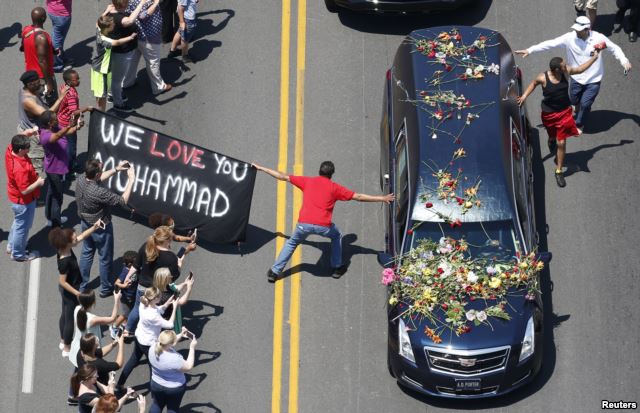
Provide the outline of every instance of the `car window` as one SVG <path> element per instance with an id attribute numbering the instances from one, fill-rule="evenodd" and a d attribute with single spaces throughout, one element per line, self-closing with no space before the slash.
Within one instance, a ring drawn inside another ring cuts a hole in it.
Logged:
<path id="1" fill-rule="evenodd" d="M 406 137 L 404 123 L 396 139 L 396 152 L 394 178 L 395 178 L 394 189 L 397 198 L 396 207 L 396 217 L 398 220 L 402 218 L 403 222 L 406 218 L 406 211 L 408 204 L 408 155 L 406 145 Z"/>

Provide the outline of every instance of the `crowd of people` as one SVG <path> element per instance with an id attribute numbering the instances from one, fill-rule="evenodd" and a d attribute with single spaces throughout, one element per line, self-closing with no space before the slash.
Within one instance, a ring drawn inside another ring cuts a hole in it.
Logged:
<path id="1" fill-rule="evenodd" d="M 83 113 L 94 109 L 90 106 L 81 106 L 78 91 L 81 76 L 64 50 L 65 39 L 72 22 L 72 0 L 46 0 L 46 9 L 36 6 L 31 12 L 31 22 L 21 33 L 21 50 L 24 54 L 25 70 L 20 79 L 17 132 L 5 152 L 8 194 L 14 216 L 6 252 L 15 262 L 27 262 L 39 257 L 38 251 L 29 250 L 27 243 L 37 206 L 42 204 L 49 229 L 48 240 L 55 251 L 61 304 L 59 327 L 61 357 L 70 361 L 73 371 L 69 381 L 68 405 L 77 406 L 79 412 L 116 412 L 130 399 L 137 399 L 139 412 L 146 411 L 146 399 L 125 386 L 132 371 L 146 358 L 149 365 L 148 382 L 152 400 L 150 412 L 178 412 L 186 388 L 186 373 L 194 367 L 197 339 L 182 323 L 181 309 L 189 300 L 195 278 L 191 272 L 179 282 L 186 256 L 197 248 L 195 234 L 184 236 L 174 234 L 174 218 L 160 212 L 148 218 L 153 232 L 139 249 L 122 253 L 123 268 L 114 268 L 114 235 L 111 207 L 126 208 L 133 189 L 135 173 L 126 160 L 107 171 L 98 159 L 88 159 L 82 166 L 77 163 L 77 132 L 84 127 Z M 113 0 L 96 20 L 95 47 L 90 69 L 91 89 L 99 109 L 105 110 L 110 100 L 114 111 L 131 112 L 124 90 L 135 84 L 138 62 L 143 56 L 153 93 L 162 94 L 173 87 L 163 80 L 160 72 L 161 42 L 171 43 L 171 57 L 181 55 L 184 62 L 191 62 L 188 47 L 196 27 L 196 0 Z M 70 218 L 63 215 L 63 195 L 74 180 L 80 232 L 65 226 Z M 119 195 L 102 186 L 102 182 L 119 173 L 128 175 L 125 190 Z M 113 307 L 107 315 L 96 314 L 96 300 L 112 297 Z M 99 292 L 91 288 L 91 270 L 96 252 L 98 256 Z M 182 340 L 189 340 L 189 351 L 186 359 L 174 347 Z M 172 241 L 187 244 L 177 254 L 171 250 Z M 113 341 L 108 343 L 102 332 L 104 328 Z M 125 343 L 131 343 L 127 363 Z M 60 73 L 62 86 L 58 87 L 56 73 Z M 79 258 L 73 249 L 81 244 Z M 47 18 L 51 23 L 51 31 L 46 30 Z"/>

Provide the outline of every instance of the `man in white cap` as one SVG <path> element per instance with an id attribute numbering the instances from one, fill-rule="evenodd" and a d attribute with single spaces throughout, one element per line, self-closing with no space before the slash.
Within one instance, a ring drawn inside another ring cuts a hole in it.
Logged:
<path id="1" fill-rule="evenodd" d="M 532 53 L 548 50 L 557 47 L 564 47 L 567 54 L 567 66 L 577 67 L 590 59 L 594 49 L 608 49 L 622 65 L 626 74 L 631 68 L 631 64 L 620 47 L 614 43 L 601 33 L 591 30 L 590 20 L 585 16 L 578 16 L 571 27 L 572 31 L 550 40 L 545 41 L 524 50 L 516 50 L 515 53 L 525 57 Z M 593 65 L 582 73 L 573 75 L 569 92 L 571 102 L 576 111 L 575 118 L 577 128 L 582 129 L 594 101 L 599 92 L 604 69 L 603 64 L 603 58 L 596 61 Z"/>

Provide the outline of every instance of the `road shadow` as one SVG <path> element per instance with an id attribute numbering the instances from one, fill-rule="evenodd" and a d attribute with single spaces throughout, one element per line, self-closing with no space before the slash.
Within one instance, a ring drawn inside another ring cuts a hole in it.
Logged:
<path id="1" fill-rule="evenodd" d="M 565 157 L 565 163 L 567 170 L 563 176 L 568 177 L 576 173 L 581 172 L 591 173 L 588 165 L 589 161 L 593 158 L 596 153 L 604 149 L 608 149 L 633 143 L 633 140 L 623 139 L 618 143 L 602 144 L 588 150 L 584 150 L 580 151 L 567 153 Z M 555 156 L 554 154 L 549 154 L 543 158 L 543 162 Z"/>
<path id="2" fill-rule="evenodd" d="M 310 241 L 307 239 L 301 244 L 314 247 L 321 251 L 321 255 L 315 264 L 307 263 L 302 263 L 283 271 L 280 278 L 286 278 L 298 273 L 305 272 L 318 277 L 332 277 L 332 269 L 330 264 L 331 248 L 331 241 Z M 343 264 L 350 266 L 352 257 L 356 255 L 377 255 L 380 251 L 360 246 L 354 244 L 358 239 L 356 234 L 351 233 L 343 236 L 342 240 L 343 254 Z M 348 276 L 348 272 L 341 277 Z M 285 238 L 289 238 L 287 235 Z"/>
<path id="3" fill-rule="evenodd" d="M 634 121 L 636 125 L 640 127 L 640 116 L 633 113 L 627 113 L 610 110 L 596 110 L 591 112 L 584 126 L 584 131 L 587 133 L 594 134 L 609 131 L 620 122 L 628 119 Z"/>
<path id="4" fill-rule="evenodd" d="M 11 47 L 19 43 L 20 35 L 22 31 L 22 26 L 19 22 L 14 22 L 11 26 L 0 28 L 0 52 L 7 48 Z M 13 42 L 11 41 L 15 35 L 17 36 L 17 40 Z"/>
<path id="5" fill-rule="evenodd" d="M 608 37 L 609 37 L 613 34 L 613 30 L 615 19 L 615 13 L 611 14 L 598 14 L 594 25 L 593 26 L 593 30 L 601 33 Z"/>
<path id="6" fill-rule="evenodd" d="M 555 329 L 570 318 L 570 315 L 557 315 L 553 310 L 553 281 L 550 276 L 553 265 L 552 260 L 540 274 L 540 286 L 543 305 L 543 353 L 541 369 L 531 382 L 516 390 L 503 396 L 484 399 L 475 399 L 472 404 L 467 400 L 437 398 L 424 395 L 398 385 L 403 392 L 429 405 L 443 409 L 476 410 L 487 409 L 491 411 L 513 405 L 528 398 L 542 389 L 549 381 L 555 369 L 556 363 L 556 348 L 554 336 Z M 529 139 L 533 148 L 532 161 L 532 166 L 534 177 L 534 202 L 536 226 L 539 238 L 538 251 L 548 251 L 548 245 L 547 240 L 549 229 L 546 218 L 545 181 L 546 175 L 541 157 L 540 140 L 538 130 L 534 128 L 529 128 Z M 546 136 L 543 145 L 546 149 Z"/>
<path id="7" fill-rule="evenodd" d="M 93 42 L 95 42 L 95 35 L 83 40 L 75 44 L 68 48 L 65 48 L 64 53 L 65 55 L 73 60 L 73 67 L 78 68 L 91 63 L 91 61 L 93 54 Z M 91 81 L 87 77 L 84 81 L 88 83 Z"/>
<path id="8" fill-rule="evenodd" d="M 194 62 L 195 63 L 206 60 L 210 56 L 214 49 L 223 46 L 221 41 L 205 39 L 205 37 L 213 35 L 223 30 L 227 25 L 231 18 L 235 16 L 235 11 L 231 9 L 221 9 L 219 10 L 197 13 L 198 22 L 195 34 L 190 45 L 190 53 Z M 227 14 L 217 25 L 212 19 L 202 19 L 202 17 L 214 14 Z"/>
<path id="9" fill-rule="evenodd" d="M 338 11 L 338 17 L 343 25 L 355 30 L 362 32 L 395 35 L 405 35 L 414 30 L 438 26 L 458 25 L 459 26 L 464 25 L 473 26 L 483 20 L 491 6 L 493 0 L 481 0 L 473 3 L 479 3 L 461 8 L 457 10 L 417 14 L 399 15 L 401 14 L 369 14 L 357 13 L 344 9 Z"/>
<path id="10" fill-rule="evenodd" d="M 190 403 L 186 405 L 180 406 L 180 411 L 184 413 L 200 413 L 207 412 L 222 413 L 222 410 L 217 407 L 211 402 L 202 402 L 198 403 Z"/>
<path id="11" fill-rule="evenodd" d="M 208 302 L 197 300 L 189 300 L 181 309 L 183 324 L 189 331 L 193 332 L 196 337 L 200 337 L 203 333 L 205 327 L 212 317 L 218 317 L 222 315 L 224 311 L 224 307 L 208 303 Z M 200 313 L 203 311 L 207 311 L 204 313 Z M 197 284 L 197 277 L 195 282 Z"/>

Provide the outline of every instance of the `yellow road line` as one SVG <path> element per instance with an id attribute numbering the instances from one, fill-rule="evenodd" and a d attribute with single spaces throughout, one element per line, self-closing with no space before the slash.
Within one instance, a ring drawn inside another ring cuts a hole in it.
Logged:
<path id="1" fill-rule="evenodd" d="M 290 26 L 291 4 L 290 0 L 282 0 L 281 45 L 280 109 L 279 138 L 279 149 L 278 170 L 286 170 L 288 161 L 289 86 L 290 68 Z M 272 404 L 271 409 L 272 413 L 280 413 L 281 405 L 282 350 L 283 311 L 284 293 L 284 280 L 277 280 L 274 287 L 274 305 L 272 387 Z M 286 182 L 278 181 L 277 185 L 276 232 L 284 233 L 286 224 Z M 276 256 L 282 248 L 284 243 L 283 237 L 276 237 Z"/>
<path id="2" fill-rule="evenodd" d="M 304 171 L 304 95 L 306 40 L 306 0 L 298 0 L 297 31 L 296 93 L 295 143 L 294 158 L 294 174 L 302 175 Z M 290 347 L 289 370 L 289 394 L 288 413 L 298 413 L 299 354 L 300 307 L 301 285 L 301 276 L 299 272 L 291 277 L 290 307 L 289 319 L 290 323 Z M 297 189 L 294 193 L 294 226 L 302 201 L 302 192 Z M 293 254 L 291 266 L 295 267 L 301 263 L 301 250 L 300 248 Z"/>

